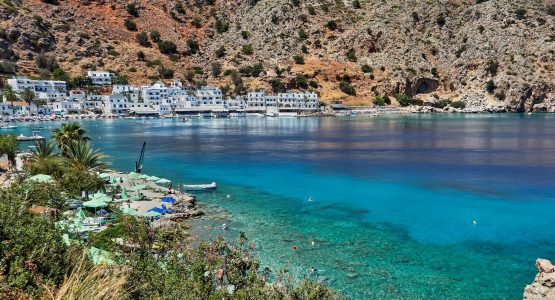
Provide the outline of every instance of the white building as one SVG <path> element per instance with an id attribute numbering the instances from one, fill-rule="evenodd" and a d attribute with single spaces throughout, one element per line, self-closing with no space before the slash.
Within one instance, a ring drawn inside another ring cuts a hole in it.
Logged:
<path id="1" fill-rule="evenodd" d="M 207 86 L 199 88 L 195 91 L 195 95 L 198 101 L 199 106 L 223 107 L 223 103 L 222 92 L 219 88 L 212 86 Z"/>
<path id="2" fill-rule="evenodd" d="M 103 102 L 103 110 L 104 114 L 109 116 L 116 115 L 124 115 L 128 113 L 130 108 L 129 103 L 126 96 L 120 95 L 101 95 Z"/>
<path id="3" fill-rule="evenodd" d="M 7 80 L 8 86 L 9 84 L 13 91 L 19 94 L 28 89 L 34 92 L 38 98 L 40 93 L 44 93 L 48 94 L 55 93 L 65 93 L 67 88 L 66 81 L 42 80 L 36 80 L 30 79 L 25 76 L 16 76 Z"/>
<path id="4" fill-rule="evenodd" d="M 295 92 L 289 91 L 286 93 L 278 93 L 277 99 L 277 103 L 278 107 L 283 108 L 289 109 L 312 110 L 316 110 L 319 108 L 318 103 L 318 97 L 316 93 L 304 92 Z"/>
<path id="5" fill-rule="evenodd" d="M 111 85 L 114 74 L 111 73 L 106 71 L 88 71 L 87 73 L 87 77 L 91 79 L 92 83 L 95 85 Z"/>

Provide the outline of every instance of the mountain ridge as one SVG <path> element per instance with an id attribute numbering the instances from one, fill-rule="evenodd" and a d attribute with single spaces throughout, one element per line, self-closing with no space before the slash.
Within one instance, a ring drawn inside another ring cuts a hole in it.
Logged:
<path id="1" fill-rule="evenodd" d="M 63 69 L 75 76 L 91 68 L 113 70 L 128 77 L 132 84 L 147 84 L 162 76 L 182 79 L 191 85 L 209 83 L 219 85 L 230 95 L 253 89 L 263 89 L 269 92 L 290 88 L 316 90 L 326 102 L 342 101 L 351 105 L 370 105 L 377 94 L 390 96 L 394 105 L 400 105 L 392 96 L 403 93 L 431 104 L 445 99 L 465 101 L 467 107 L 479 108 L 496 107 L 514 111 L 539 110 L 555 111 L 555 6 L 548 1 L 419 1 L 371 1 L 257 0 L 119 1 L 70 0 L 52 4 L 39 0 L 3 1 L 0 6 L 1 26 L 5 33 L 0 40 L 1 59 L 14 61 L 19 67 L 19 73 L 46 76 L 33 65 L 39 52 L 55 58 Z M 150 35 L 157 30 L 162 40 L 175 43 L 177 50 L 174 54 L 164 55 Z M 145 31 L 150 48 L 140 45 L 136 35 Z M 125 25 L 126 19 L 135 25 L 136 31 L 129 30 Z M 216 51 L 223 46 L 226 53 L 220 57 Z M 137 59 L 139 50 L 145 54 L 144 61 Z M 256 64 L 261 64 L 263 70 L 257 74 Z"/>

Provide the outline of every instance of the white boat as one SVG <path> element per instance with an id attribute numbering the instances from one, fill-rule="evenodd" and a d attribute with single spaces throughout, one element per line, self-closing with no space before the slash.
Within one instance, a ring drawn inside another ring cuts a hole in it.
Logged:
<path id="1" fill-rule="evenodd" d="M 5 124 L 0 124 L 0 129 L 14 129 L 18 127 L 18 126 L 11 125 Z"/>
<path id="2" fill-rule="evenodd" d="M 213 182 L 209 184 L 188 185 L 185 185 L 184 183 L 183 187 L 185 191 L 201 191 L 212 190 L 217 188 L 217 184 L 214 182 Z"/>

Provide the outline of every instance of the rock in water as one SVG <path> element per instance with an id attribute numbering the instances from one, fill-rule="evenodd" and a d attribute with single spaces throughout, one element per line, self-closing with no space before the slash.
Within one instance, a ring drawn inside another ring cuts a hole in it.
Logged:
<path id="1" fill-rule="evenodd" d="M 524 292 L 523 299 L 529 300 L 544 299 L 555 299 L 555 268 L 552 263 L 548 260 L 540 258 L 536 260 L 536 265 L 538 272 L 534 280 L 531 284 L 526 286 Z"/>

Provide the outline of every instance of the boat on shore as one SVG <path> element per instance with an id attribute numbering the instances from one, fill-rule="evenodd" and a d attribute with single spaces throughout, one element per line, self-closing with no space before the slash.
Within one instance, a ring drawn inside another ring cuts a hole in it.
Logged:
<path id="1" fill-rule="evenodd" d="M 188 185 L 185 185 L 184 183 L 183 187 L 185 191 L 206 191 L 213 190 L 217 188 L 217 184 L 214 182 L 213 182 L 209 184 Z"/>

